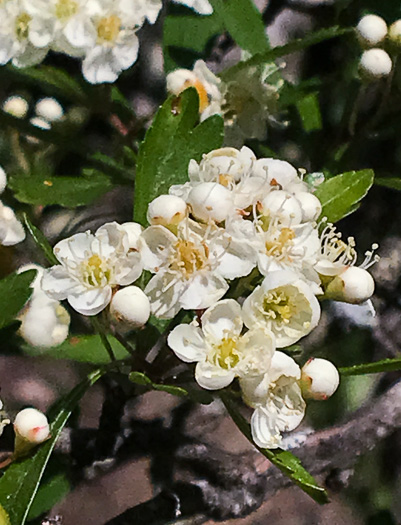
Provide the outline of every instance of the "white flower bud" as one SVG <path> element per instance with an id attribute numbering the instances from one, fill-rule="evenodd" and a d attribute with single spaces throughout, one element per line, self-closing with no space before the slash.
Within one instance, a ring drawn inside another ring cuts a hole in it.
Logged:
<path id="1" fill-rule="evenodd" d="M 198 219 L 207 222 L 208 220 L 212 220 L 218 223 L 224 221 L 234 209 L 232 193 L 226 188 L 219 183 L 205 182 L 194 187 L 190 192 L 188 198 L 188 202 L 191 206 L 193 215 Z"/>
<path id="2" fill-rule="evenodd" d="M 286 191 L 276 190 L 278 191 L 271 191 L 261 202 L 262 209 L 264 215 L 272 217 L 278 217 L 281 223 L 287 226 L 291 224 L 299 224 L 302 220 L 303 213 L 300 204 L 297 199 Z"/>
<path id="3" fill-rule="evenodd" d="M 337 390 L 340 380 L 337 368 L 328 360 L 319 358 L 312 358 L 306 363 L 302 369 L 301 381 L 303 397 L 310 398 L 317 400 L 326 400 Z"/>
<path id="4" fill-rule="evenodd" d="M 362 45 L 365 45 L 370 47 L 375 46 L 384 40 L 387 34 L 387 25 L 385 21 L 380 17 L 376 15 L 371 14 L 363 17 L 358 24 L 356 28 L 358 37 Z"/>
<path id="5" fill-rule="evenodd" d="M 390 26 L 388 34 L 388 38 L 391 43 L 396 45 L 397 47 L 401 45 L 401 19 L 397 20 Z"/>
<path id="6" fill-rule="evenodd" d="M 51 97 L 46 97 L 39 100 L 35 107 L 35 111 L 38 116 L 44 119 L 49 122 L 54 122 L 59 120 L 64 116 L 64 111 L 60 103 L 55 99 Z"/>
<path id="7" fill-rule="evenodd" d="M 159 224 L 165 226 L 176 225 L 183 220 L 186 215 L 187 206 L 185 201 L 181 198 L 174 195 L 161 195 L 148 204 L 147 219 L 151 225 L 155 225 Z"/>
<path id="8" fill-rule="evenodd" d="M 19 317 L 21 324 L 18 333 L 30 346 L 46 348 L 59 345 L 65 341 L 68 336 L 69 331 L 70 317 L 67 311 L 59 302 L 45 297 L 44 292 L 39 292 L 28 304 L 26 308 Z"/>
<path id="9" fill-rule="evenodd" d="M 24 118 L 27 114 L 29 108 L 28 103 L 22 96 L 14 95 L 7 98 L 3 104 L 2 109 L 7 113 L 17 118 Z"/>
<path id="10" fill-rule="evenodd" d="M 362 268 L 354 266 L 346 268 L 343 272 L 336 276 L 327 287 L 325 291 L 325 296 L 330 299 L 347 302 L 353 304 L 358 304 L 363 302 L 368 299 L 373 295 L 375 286 L 373 278 L 368 271 Z"/>
<path id="11" fill-rule="evenodd" d="M 360 60 L 359 69 L 361 76 L 368 81 L 376 80 L 387 76 L 390 74 L 392 67 L 392 62 L 390 57 L 386 51 L 378 48 L 373 48 L 363 52 Z"/>
<path id="12" fill-rule="evenodd" d="M 39 444 L 46 440 L 50 437 L 50 431 L 47 418 L 43 413 L 36 409 L 32 408 L 26 408 L 18 413 L 14 421 L 14 429 L 17 437 L 34 445 Z"/>
<path id="13" fill-rule="evenodd" d="M 40 117 L 34 117 L 30 119 L 30 123 L 34 126 L 44 130 L 49 130 L 52 128 L 51 127 L 50 123 L 46 120 Z"/>
<path id="14" fill-rule="evenodd" d="M 7 183 L 7 179 L 6 174 L 3 168 L 0 165 L 0 194 L 5 190 Z"/>
<path id="15" fill-rule="evenodd" d="M 316 221 L 320 215 L 322 210 L 322 206 L 320 200 L 316 196 L 311 193 L 307 192 L 300 192 L 296 194 L 296 199 L 300 202 L 302 210 L 302 222 Z"/>
<path id="16" fill-rule="evenodd" d="M 123 329 L 131 329 L 138 328 L 146 324 L 150 315 L 150 303 L 146 294 L 139 288 L 135 286 L 128 286 L 117 291 L 113 297 L 110 306 L 110 313 L 112 317 L 116 321 L 121 325 Z"/>

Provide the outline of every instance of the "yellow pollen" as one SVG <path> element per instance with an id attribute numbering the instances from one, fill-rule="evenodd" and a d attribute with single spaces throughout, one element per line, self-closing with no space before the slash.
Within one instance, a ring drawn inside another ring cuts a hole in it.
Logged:
<path id="1" fill-rule="evenodd" d="M 121 23 L 121 19 L 115 15 L 111 15 L 111 16 L 103 18 L 99 22 L 97 28 L 98 40 L 102 43 L 114 43 L 120 31 Z"/>
<path id="2" fill-rule="evenodd" d="M 197 247 L 193 242 L 180 239 L 174 246 L 175 256 L 171 265 L 171 269 L 180 271 L 185 278 L 189 278 L 193 273 L 205 267 L 208 259 L 208 247 L 202 244 L 202 248 Z"/>
<path id="3" fill-rule="evenodd" d="M 215 365 L 227 370 L 231 369 L 237 365 L 240 359 L 241 354 L 237 348 L 238 338 L 236 337 L 224 339 L 219 345 L 214 346 L 213 350 L 209 354 L 208 361 Z"/>
<path id="4" fill-rule="evenodd" d="M 58 0 L 58 1 L 55 7 L 55 11 L 56 17 L 62 20 L 68 19 L 78 12 L 78 3 L 73 0 Z"/>
<path id="5" fill-rule="evenodd" d="M 223 185 L 223 186 L 227 187 L 231 185 L 233 181 L 233 179 L 230 175 L 226 174 L 220 174 L 218 180 L 219 184 Z"/>
<path id="6" fill-rule="evenodd" d="M 197 79 L 196 81 L 188 80 L 186 81 L 183 86 L 183 90 L 184 90 L 190 87 L 194 87 L 196 90 L 198 94 L 199 98 L 199 112 L 202 113 L 209 105 L 209 98 L 205 87 L 201 81 Z"/>
<path id="7" fill-rule="evenodd" d="M 82 264 L 82 274 L 84 282 L 91 287 L 105 286 L 109 281 L 111 276 L 111 272 L 109 268 L 104 264 L 104 260 L 96 254 L 94 254 Z"/>
<path id="8" fill-rule="evenodd" d="M 293 244 L 292 242 L 295 237 L 295 234 L 293 230 L 289 228 L 282 228 L 279 235 L 277 239 L 269 239 L 265 242 L 266 252 L 270 255 L 277 257 L 280 257 L 283 253 L 286 247 L 290 246 Z"/>
<path id="9" fill-rule="evenodd" d="M 290 300 L 284 292 L 273 291 L 266 296 L 263 302 L 263 309 L 266 315 L 270 318 L 287 325 L 293 313 L 294 306 L 292 305 Z"/>
<path id="10" fill-rule="evenodd" d="M 15 25 L 15 29 L 16 35 L 18 40 L 21 41 L 27 38 L 29 33 L 29 24 L 32 18 L 31 17 L 28 13 L 23 12 L 16 18 Z"/>

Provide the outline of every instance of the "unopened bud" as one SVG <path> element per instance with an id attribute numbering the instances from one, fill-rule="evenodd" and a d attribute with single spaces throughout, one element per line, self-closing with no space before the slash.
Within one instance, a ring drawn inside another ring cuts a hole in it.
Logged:
<path id="1" fill-rule="evenodd" d="M 14 95 L 7 98 L 3 104 L 2 109 L 7 113 L 17 118 L 24 118 L 27 114 L 29 108 L 28 103 L 22 96 Z"/>
<path id="2" fill-rule="evenodd" d="M 161 195 L 148 204 L 147 219 L 151 225 L 162 225 L 167 227 L 171 225 L 176 225 L 182 221 L 186 215 L 187 206 L 185 201 L 180 197 L 173 195 Z"/>
<path id="3" fill-rule="evenodd" d="M 15 434 L 14 457 L 19 457 L 24 455 L 35 446 L 45 441 L 50 438 L 50 430 L 47 418 L 41 411 L 33 408 L 26 408 L 18 413 L 14 421 L 14 426 Z"/>
<path id="4" fill-rule="evenodd" d="M 327 298 L 354 304 L 358 304 L 363 302 L 368 299 L 373 295 L 375 286 L 373 278 L 368 271 L 362 268 L 352 266 L 346 268 L 343 272 L 338 275 L 330 282 L 325 291 L 325 297 Z"/>
<path id="5" fill-rule="evenodd" d="M 378 80 L 387 76 L 390 74 L 392 67 L 392 62 L 390 57 L 386 51 L 378 48 L 373 48 L 363 52 L 360 60 L 359 69 L 362 78 L 368 81 Z"/>
<path id="6" fill-rule="evenodd" d="M 307 192 L 300 192 L 296 194 L 296 198 L 300 203 L 302 210 L 302 221 L 305 222 L 313 221 L 317 220 L 320 215 L 322 210 L 322 206 L 320 200 L 316 196 L 311 193 Z"/>
<path id="7" fill-rule="evenodd" d="M 389 41 L 397 47 L 401 47 L 401 19 L 400 19 L 391 24 L 391 25 L 388 32 L 388 37 Z"/>
<path id="8" fill-rule="evenodd" d="M 366 46 L 371 47 L 375 46 L 384 40 L 387 34 L 387 25 L 385 21 L 380 17 L 376 15 L 371 14 L 363 17 L 358 24 L 356 28 L 358 38 L 362 45 Z"/>
<path id="9" fill-rule="evenodd" d="M 112 317 L 124 331 L 141 327 L 148 321 L 150 314 L 150 303 L 148 298 L 144 292 L 139 288 L 135 286 L 128 286 L 117 291 L 113 297 L 110 306 L 110 313 Z"/>
<path id="10" fill-rule="evenodd" d="M 295 224 L 299 224 L 302 220 L 303 213 L 299 201 L 292 195 L 285 191 L 276 190 L 278 191 L 272 191 L 261 201 L 262 213 L 265 215 L 273 217 L 278 217 L 281 223 L 285 225 Z"/>
<path id="11" fill-rule="evenodd" d="M 54 122 L 59 120 L 64 116 L 64 111 L 60 103 L 55 99 L 51 97 L 45 97 L 38 101 L 35 107 L 35 111 L 38 116 L 44 119 L 49 122 Z"/>
<path id="12" fill-rule="evenodd" d="M 194 187 L 190 192 L 188 198 L 188 202 L 191 206 L 193 215 L 198 219 L 205 222 L 212 220 L 219 223 L 225 220 L 234 209 L 232 194 L 227 188 L 218 183 L 206 182 Z"/>
<path id="13" fill-rule="evenodd" d="M 339 383 L 339 374 L 337 368 L 328 360 L 320 358 L 312 358 L 307 361 L 301 371 L 301 382 L 303 397 L 310 398 L 317 400 L 326 400 L 337 390 Z"/>

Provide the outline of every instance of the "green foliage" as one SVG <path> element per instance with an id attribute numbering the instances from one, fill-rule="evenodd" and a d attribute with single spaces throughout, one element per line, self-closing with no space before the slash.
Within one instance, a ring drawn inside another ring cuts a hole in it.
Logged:
<path id="1" fill-rule="evenodd" d="M 250 426 L 240 413 L 227 392 L 222 392 L 220 395 L 225 406 L 231 417 L 239 429 L 250 442 L 268 459 L 306 493 L 320 504 L 328 503 L 328 495 L 324 488 L 320 487 L 315 480 L 301 464 L 299 459 L 290 452 L 279 449 L 269 450 L 271 449 L 263 449 L 255 445 L 253 441 Z"/>
<path id="2" fill-rule="evenodd" d="M 325 181 L 317 187 L 315 194 L 320 200 L 323 206 L 321 217 L 327 217 L 329 222 L 336 222 L 353 212 L 357 207 L 359 202 L 367 193 L 373 183 L 374 177 L 374 171 L 367 169 L 359 171 L 352 171 L 341 174 L 331 178 Z"/>
<path id="3" fill-rule="evenodd" d="M 50 510 L 56 503 L 64 498 L 70 491 L 71 487 L 66 475 L 62 473 L 60 473 L 53 476 L 46 482 L 40 485 L 34 499 L 27 519 L 31 520 Z"/>
<path id="4" fill-rule="evenodd" d="M 44 235 L 30 220 L 26 214 L 24 214 L 24 221 L 27 228 L 35 243 L 44 255 L 50 264 L 53 265 L 59 264 L 58 260 L 55 256 L 52 248 L 48 241 Z"/>
<path id="5" fill-rule="evenodd" d="M 71 337 L 60 345 L 53 347 L 44 349 L 27 345 L 23 345 L 23 350 L 26 355 L 33 356 L 45 355 L 54 358 L 71 360 L 79 362 L 97 364 L 95 365 L 108 364 L 110 361 L 110 357 L 103 345 L 99 335 L 78 335 Z M 108 340 L 111 346 L 116 359 L 120 360 L 128 358 L 130 355 L 124 347 L 113 336 L 108 336 Z"/>
<path id="6" fill-rule="evenodd" d="M 25 304 L 29 299 L 33 291 L 30 286 L 36 275 L 36 270 L 29 270 L 19 274 L 14 273 L 1 280 L 0 281 L 0 329 L 12 323 Z"/>
<path id="7" fill-rule="evenodd" d="M 0 503 L 8 513 L 11 525 L 24 525 L 35 496 L 37 492 L 44 472 L 56 442 L 69 417 L 88 388 L 94 384 L 103 374 L 99 369 L 92 373 L 57 404 L 49 415 L 49 419 L 51 423 L 51 437 L 48 441 L 41 445 L 30 455 L 21 460 L 12 463 L 0 479 Z"/>
<path id="8" fill-rule="evenodd" d="M 198 106 L 198 96 L 195 89 L 190 88 L 179 97 L 169 97 L 159 110 L 151 127 L 148 131 L 139 151 L 136 176 L 135 189 L 134 220 L 144 225 L 146 224 L 146 213 L 149 202 L 162 193 L 167 193 L 169 187 L 173 184 L 179 184 L 187 181 L 187 172 L 188 164 L 191 159 L 200 160 L 203 154 L 217 148 L 221 147 L 223 138 L 223 122 L 220 116 L 213 116 L 196 126 L 199 119 Z"/>
<path id="9" fill-rule="evenodd" d="M 397 371 L 401 370 L 401 358 L 397 358 L 393 359 L 386 359 L 370 363 L 354 365 L 355 366 L 345 367 L 339 368 L 339 372 L 344 376 L 348 376 L 368 374 L 380 373 L 384 372 Z"/>
<path id="10" fill-rule="evenodd" d="M 394 178 L 390 177 L 388 178 L 375 178 L 375 184 L 381 186 L 401 191 L 401 179 L 399 178 Z"/>
<path id="11" fill-rule="evenodd" d="M 0 525 L 11 525 L 8 514 L 7 513 L 4 508 L 0 505 Z"/>
<path id="12" fill-rule="evenodd" d="M 296 105 L 301 119 L 304 130 L 308 132 L 322 129 L 322 119 L 320 110 L 318 97 L 316 93 L 313 93 L 308 95 L 303 98 L 299 99 Z"/>
<path id="13" fill-rule="evenodd" d="M 269 44 L 267 38 L 263 21 L 260 13 L 252 0 L 210 0 L 211 4 L 223 23 L 226 29 L 239 46 L 253 55 L 260 53 L 265 53 L 269 48 Z"/>
<path id="14" fill-rule="evenodd" d="M 9 186 L 14 192 L 15 198 L 21 202 L 29 204 L 40 205 L 58 205 L 70 208 L 89 204 L 101 196 L 112 188 L 111 180 L 105 175 L 93 169 L 90 174 L 80 177 L 58 176 L 50 176 L 39 174 L 20 174 L 12 176 L 9 180 Z"/>

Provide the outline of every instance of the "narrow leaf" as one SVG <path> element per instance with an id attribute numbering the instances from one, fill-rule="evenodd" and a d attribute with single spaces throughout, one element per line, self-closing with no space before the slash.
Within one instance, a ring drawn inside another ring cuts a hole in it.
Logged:
<path id="1" fill-rule="evenodd" d="M 374 177 L 374 171 L 367 169 L 366 170 L 346 172 L 331 178 L 325 181 L 317 187 L 315 194 L 321 202 L 323 207 L 321 217 L 326 217 L 331 222 L 336 222 L 356 210 L 355 206 L 367 193 L 373 183 Z"/>
<path id="2" fill-rule="evenodd" d="M 0 281 L 0 329 L 12 323 L 30 297 L 33 291 L 30 286 L 36 275 L 36 270 L 29 270 L 19 274 L 14 273 L 1 280 Z"/>
<path id="3" fill-rule="evenodd" d="M 49 511 L 53 506 L 64 498 L 71 490 L 71 485 L 65 474 L 60 473 L 54 476 L 48 481 L 40 486 L 33 501 L 28 517 L 28 521 L 38 517 L 44 513 Z"/>
<path id="4" fill-rule="evenodd" d="M 49 416 L 51 424 L 51 439 L 42 445 L 31 455 L 17 462 L 12 463 L 0 479 L 0 503 L 8 513 L 11 525 L 24 525 L 47 464 L 57 440 L 68 419 L 87 389 L 95 383 L 104 373 L 97 369 L 59 402 Z"/>
<path id="5" fill-rule="evenodd" d="M 401 178 L 397 178 L 393 177 L 395 178 L 376 178 L 375 180 L 375 184 L 385 187 L 401 191 Z"/>
<path id="6" fill-rule="evenodd" d="M 240 47 L 253 55 L 265 52 L 269 50 L 269 46 L 262 17 L 255 4 L 252 0 L 210 0 L 215 12 L 218 14 L 225 27 L 232 37 Z"/>
<path id="7" fill-rule="evenodd" d="M 35 243 L 42 252 L 48 261 L 52 265 L 56 265 L 60 263 L 55 256 L 52 248 L 48 241 L 44 235 L 30 220 L 26 214 L 24 214 L 24 220 L 25 224 Z"/>
<path id="8" fill-rule="evenodd" d="M 158 112 L 151 127 L 148 131 L 139 151 L 135 187 L 134 220 L 144 225 L 146 224 L 146 214 L 148 203 L 162 193 L 167 193 L 169 187 L 173 184 L 179 184 L 187 181 L 187 172 L 188 164 L 191 159 L 200 160 L 203 154 L 217 148 L 221 147 L 223 138 L 223 120 L 218 116 L 213 116 L 196 126 L 199 117 L 198 108 L 198 96 L 195 89 L 189 88 L 179 98 L 173 97 L 168 98 Z"/>
<path id="9" fill-rule="evenodd" d="M 347 376 L 369 374 L 385 372 L 396 371 L 401 370 L 401 358 L 394 359 L 387 359 L 375 362 L 339 368 L 339 371 L 342 375 Z"/>
<path id="10" fill-rule="evenodd" d="M 317 94 L 313 93 L 306 96 L 298 101 L 296 105 L 301 118 L 304 130 L 308 132 L 316 130 L 320 130 L 322 127 L 322 119 Z"/>
<path id="11" fill-rule="evenodd" d="M 227 392 L 221 392 L 221 398 L 229 414 L 239 429 L 252 444 L 268 459 L 306 493 L 320 504 L 328 503 L 328 496 L 324 488 L 320 487 L 311 475 L 302 465 L 299 459 L 290 452 L 279 449 L 264 449 L 257 446 L 253 441 L 250 426 L 240 413 Z"/>

